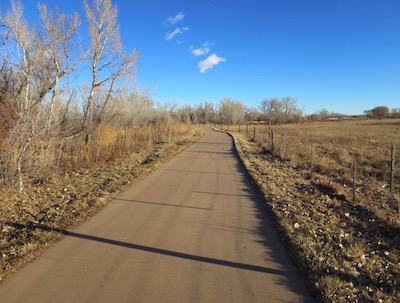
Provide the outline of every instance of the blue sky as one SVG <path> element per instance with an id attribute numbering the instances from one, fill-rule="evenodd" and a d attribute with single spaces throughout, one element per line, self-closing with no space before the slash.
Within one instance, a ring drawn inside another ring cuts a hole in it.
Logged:
<path id="1" fill-rule="evenodd" d="M 290 96 L 298 98 L 298 107 L 310 114 L 323 108 L 332 111 L 350 114 L 359 114 L 378 105 L 385 105 L 391 108 L 400 107 L 400 0 L 279 0 L 175 0 L 171 1 L 151 0 L 113 0 L 119 9 L 119 21 L 123 43 L 128 50 L 136 45 L 140 52 L 137 86 L 148 90 L 158 102 L 196 105 L 205 100 L 217 104 L 226 96 L 240 101 L 249 106 L 258 106 L 263 98 Z M 58 6 L 69 12 L 78 11 L 83 19 L 82 0 L 58 1 L 44 1 L 52 7 Z M 31 18 L 35 13 L 36 0 L 24 0 L 26 14 Z M 0 5 L 4 11 L 8 5 L 2 1 Z"/>

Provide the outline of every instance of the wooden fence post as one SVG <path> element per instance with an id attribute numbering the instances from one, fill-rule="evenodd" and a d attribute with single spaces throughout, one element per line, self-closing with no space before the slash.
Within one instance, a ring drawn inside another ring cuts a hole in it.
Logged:
<path id="1" fill-rule="evenodd" d="M 357 166 L 357 162 L 355 158 L 354 157 L 353 164 L 353 202 L 356 202 L 356 182 Z"/>
<path id="2" fill-rule="evenodd" d="M 271 145 L 272 155 L 275 156 L 274 147 L 274 134 L 273 130 L 270 131 L 271 141 Z"/>
<path id="3" fill-rule="evenodd" d="M 253 140 L 255 143 L 256 139 L 256 128 L 254 125 L 254 131 Z"/>
<path id="4" fill-rule="evenodd" d="M 314 164 L 314 142 L 313 133 L 311 136 L 311 154 L 310 171 L 310 176 L 312 179 Z"/>
<path id="5" fill-rule="evenodd" d="M 286 132 L 286 128 L 284 131 L 284 144 L 283 157 L 284 161 L 286 157 L 286 147 L 287 149 L 286 142 L 286 136 L 287 138 Z"/>
<path id="6" fill-rule="evenodd" d="M 391 193 L 394 189 L 395 170 L 395 146 L 392 146 L 391 149 L 391 169 L 390 186 L 390 191 Z"/>

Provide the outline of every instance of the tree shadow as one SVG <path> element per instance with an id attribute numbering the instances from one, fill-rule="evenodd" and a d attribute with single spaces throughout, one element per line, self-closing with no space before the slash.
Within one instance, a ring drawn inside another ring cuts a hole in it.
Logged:
<path id="1" fill-rule="evenodd" d="M 197 191 L 193 191 L 194 193 L 210 195 L 220 195 L 225 196 L 242 197 L 251 197 L 251 195 L 249 194 L 239 195 L 235 194 L 223 193 L 211 192 Z"/>
<path id="2" fill-rule="evenodd" d="M 186 208 L 190 209 L 207 210 L 211 210 L 209 211 L 215 210 L 211 208 L 207 208 L 199 207 L 189 206 L 174 204 L 163 203 L 147 201 L 135 200 L 128 199 L 114 198 L 113 200 L 126 202 L 135 203 L 145 204 L 161 206 L 170 207 Z"/>
<path id="3" fill-rule="evenodd" d="M 287 271 L 276 269 L 230 261 L 207 257 L 200 256 L 184 253 L 163 249 L 152 247 L 110 239 L 89 235 L 68 231 L 64 229 L 54 228 L 28 221 L 26 224 L 22 224 L 13 222 L 6 222 L 6 224 L 15 228 L 21 229 L 25 228 L 31 230 L 39 229 L 45 231 L 52 232 L 56 232 L 66 236 L 108 244 L 151 253 L 195 261 L 218 265 L 228 267 L 276 275 L 285 275 Z"/>
<path id="4" fill-rule="evenodd" d="M 216 172 L 201 171 L 187 170 L 169 169 L 165 168 L 161 168 L 160 171 L 166 171 L 177 172 L 194 173 L 210 174 L 221 175 L 232 175 L 232 173 Z"/>

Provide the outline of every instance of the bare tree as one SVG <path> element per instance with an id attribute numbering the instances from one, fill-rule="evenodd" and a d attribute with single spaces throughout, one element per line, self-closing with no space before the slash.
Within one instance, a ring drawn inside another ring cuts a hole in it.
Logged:
<path id="1" fill-rule="evenodd" d="M 43 42 L 45 45 L 45 55 L 49 58 L 48 62 L 52 65 L 51 69 L 52 73 L 51 78 L 51 82 L 48 89 L 52 89 L 48 122 L 48 126 L 50 126 L 54 118 L 54 105 L 59 92 L 59 85 L 62 78 L 76 70 L 78 65 L 82 62 L 83 56 L 81 52 L 77 52 L 77 44 L 74 39 L 77 34 L 77 30 L 80 25 L 80 21 L 78 12 L 71 16 L 68 16 L 61 12 L 57 9 L 55 13 L 50 12 L 45 4 L 43 4 L 38 6 L 43 30 Z"/>
<path id="2" fill-rule="evenodd" d="M 268 122 L 269 127 L 270 127 L 274 124 L 280 123 L 283 113 L 282 114 L 283 103 L 277 98 L 273 98 L 269 99 L 263 99 L 259 107 L 261 112 L 266 118 Z"/>
<path id="3" fill-rule="evenodd" d="M 22 191 L 24 187 L 23 183 L 24 175 L 27 165 L 31 165 L 30 171 L 36 172 L 40 161 L 32 162 L 35 157 L 44 151 L 45 146 L 49 147 L 49 142 L 58 137 L 59 123 L 54 125 L 50 123 L 53 112 L 55 99 L 57 95 L 61 79 L 73 70 L 69 60 L 72 44 L 72 40 L 79 22 L 77 16 L 69 17 L 59 13 L 49 14 L 45 6 L 39 6 L 43 26 L 39 28 L 34 25 L 30 28 L 23 17 L 23 11 L 21 3 L 12 1 L 11 10 L 4 16 L 0 16 L 0 21 L 2 25 L 0 34 L 3 45 L 1 55 L 3 66 L 1 76 L 1 82 L 9 100 L 8 107 L 12 109 L 18 117 L 10 130 L 4 143 L 9 153 L 9 167 L 15 167 L 18 181 L 18 192 Z M 48 97 L 52 91 L 50 117 L 45 108 L 45 101 Z M 51 160 L 49 156 L 46 165 L 52 166 Z"/>
<path id="4" fill-rule="evenodd" d="M 202 103 L 197 107 L 196 112 L 200 123 L 205 124 L 209 123 L 211 121 L 215 114 L 214 108 L 212 104 L 212 103 L 205 101 L 207 102 Z"/>
<path id="5" fill-rule="evenodd" d="M 221 120 L 221 122 L 229 124 L 238 124 L 242 122 L 243 122 L 245 115 L 245 108 L 242 102 L 240 101 L 236 101 L 232 100 L 229 98 L 225 97 L 223 101 L 221 101 L 219 109 L 219 113 Z"/>
<path id="6" fill-rule="evenodd" d="M 296 105 L 297 103 L 297 99 L 290 96 L 287 96 L 282 98 L 282 105 L 284 113 L 285 118 L 285 122 L 289 122 L 291 120 L 291 116 L 295 113 L 297 109 Z"/>
<path id="7" fill-rule="evenodd" d="M 378 106 L 376 107 L 375 107 L 371 110 L 373 119 L 374 118 L 376 118 L 380 120 L 389 116 L 390 111 L 388 107 L 384 106 Z"/>
<path id="8" fill-rule="evenodd" d="M 106 93 L 103 97 L 101 104 L 97 121 L 100 123 L 108 104 L 113 97 L 113 93 L 119 80 L 134 75 L 136 67 L 135 63 L 137 59 L 138 53 L 135 48 L 129 56 L 124 51 L 121 42 L 119 28 L 117 21 L 118 10 L 116 6 L 113 6 L 110 0 L 92 0 L 91 5 L 85 0 L 84 3 L 86 16 L 89 24 L 89 35 L 91 43 L 89 53 L 89 60 L 92 76 L 92 80 L 84 109 L 83 130 L 89 133 L 93 128 L 94 110 L 96 95 L 100 88 L 106 88 Z"/>

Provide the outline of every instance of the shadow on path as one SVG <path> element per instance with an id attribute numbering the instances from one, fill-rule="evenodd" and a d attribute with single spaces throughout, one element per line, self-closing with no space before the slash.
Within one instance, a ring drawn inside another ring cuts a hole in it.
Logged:
<path id="1" fill-rule="evenodd" d="M 147 201 L 136 200 L 124 199 L 119 198 L 115 198 L 112 200 L 119 201 L 135 203 L 147 204 L 161 206 L 172 207 L 185 208 L 203 210 L 209 210 L 211 211 L 215 209 L 211 208 L 207 208 L 199 207 L 189 206 L 174 204 L 163 203 Z"/>
<path id="2" fill-rule="evenodd" d="M 6 224 L 14 227 L 20 229 L 26 228 L 31 229 L 40 229 L 46 231 L 50 231 L 57 232 L 66 236 L 98 242 L 127 248 L 157 254 L 178 258 L 201 262 L 217 265 L 234 268 L 258 272 L 276 275 L 286 275 L 285 271 L 248 264 L 240 263 L 224 260 L 206 257 L 199 256 L 168 250 L 157 248 L 125 242 L 104 238 L 72 232 L 63 229 L 59 229 L 37 224 L 29 221 L 26 225 L 22 224 L 10 222 L 6 222 Z"/>

